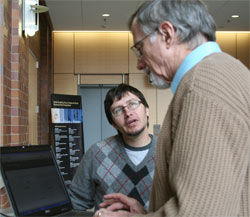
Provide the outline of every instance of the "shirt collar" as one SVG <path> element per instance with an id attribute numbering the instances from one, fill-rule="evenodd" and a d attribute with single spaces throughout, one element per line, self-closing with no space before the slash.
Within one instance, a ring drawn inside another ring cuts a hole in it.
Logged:
<path id="1" fill-rule="evenodd" d="M 181 64 L 176 73 L 172 82 L 171 83 L 171 89 L 173 93 L 174 95 L 181 80 L 186 73 L 193 67 L 198 63 L 205 57 L 213 53 L 217 52 L 221 52 L 221 50 L 219 46 L 216 42 L 206 42 L 192 51 L 189 55 L 187 55 L 183 62 Z"/>

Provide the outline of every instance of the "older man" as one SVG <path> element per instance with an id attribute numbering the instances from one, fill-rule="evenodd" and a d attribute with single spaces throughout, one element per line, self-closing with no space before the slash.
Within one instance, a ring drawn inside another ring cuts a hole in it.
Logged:
<path id="1" fill-rule="evenodd" d="M 109 195 L 105 196 L 106 201 L 99 206 L 106 208 L 98 210 L 95 214 L 102 217 L 113 216 L 145 216 L 156 217 L 181 216 L 185 217 L 190 216 L 194 217 L 207 216 L 250 216 L 250 185 L 249 177 L 250 167 L 249 163 L 250 145 L 250 72 L 241 62 L 223 52 L 215 41 L 215 23 L 205 6 L 198 0 L 155 0 L 146 2 L 135 12 L 130 21 L 130 27 L 133 34 L 135 45 L 131 48 L 138 58 L 137 68 L 148 73 L 152 82 L 156 87 L 165 88 L 170 86 L 174 96 L 166 114 L 158 140 L 156 158 L 156 168 L 150 202 L 149 214 L 134 200 L 120 194 Z"/>

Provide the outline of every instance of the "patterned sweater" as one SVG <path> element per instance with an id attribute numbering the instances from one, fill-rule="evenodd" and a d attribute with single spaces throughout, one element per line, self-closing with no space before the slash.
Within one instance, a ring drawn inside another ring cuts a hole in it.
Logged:
<path id="1" fill-rule="evenodd" d="M 136 199 L 147 209 L 149 204 L 149 200 L 154 173 L 154 163 L 156 139 L 155 136 L 150 135 L 152 139 L 149 150 L 143 161 L 139 165 L 135 166 L 127 155 L 122 138 L 118 135 L 106 139 L 91 146 L 83 157 L 69 188 L 69 192 L 74 209 L 85 210 L 94 207 L 98 210 L 98 206 L 103 200 L 103 196 L 107 194 L 120 192 Z"/>
<path id="2" fill-rule="evenodd" d="M 137 216 L 166 217 L 209 217 L 250 216 L 250 164 L 250 71 L 237 60 L 224 53 L 215 53 L 205 58 L 190 70 L 182 79 L 169 107 L 158 139 L 156 155 L 156 167 L 150 202 L 150 213 L 146 215 L 133 215 Z"/>

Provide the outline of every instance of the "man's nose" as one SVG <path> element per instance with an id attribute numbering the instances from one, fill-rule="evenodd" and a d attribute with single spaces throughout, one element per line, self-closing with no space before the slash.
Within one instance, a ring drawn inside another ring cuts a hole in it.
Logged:
<path id="1" fill-rule="evenodd" d="M 125 115 L 126 116 L 130 116 L 131 112 L 131 111 L 127 106 L 123 108 L 123 112 Z"/>
<path id="2" fill-rule="evenodd" d="M 146 67 L 146 65 L 144 61 L 140 58 L 137 60 L 137 69 L 140 70 L 144 70 Z"/>

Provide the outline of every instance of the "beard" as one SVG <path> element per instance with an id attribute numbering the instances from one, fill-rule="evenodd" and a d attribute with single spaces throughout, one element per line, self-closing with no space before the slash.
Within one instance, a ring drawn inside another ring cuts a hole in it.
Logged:
<path id="1" fill-rule="evenodd" d="M 139 130 L 135 132 L 126 132 L 126 135 L 130 137 L 138 136 L 139 135 L 145 130 L 146 126 L 143 127 Z"/>
<path id="2" fill-rule="evenodd" d="M 149 80 L 150 84 L 151 84 L 157 88 L 160 89 L 166 89 L 170 87 L 170 84 L 168 83 L 160 77 L 152 72 L 153 71 L 150 71 L 149 78 Z"/>
<path id="3" fill-rule="evenodd" d="M 148 75 L 149 72 L 149 83 L 159 89 L 166 89 L 170 87 L 170 84 L 168 83 L 160 77 L 154 73 L 147 67 L 145 71 L 146 71 Z"/>

